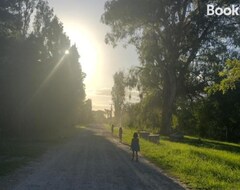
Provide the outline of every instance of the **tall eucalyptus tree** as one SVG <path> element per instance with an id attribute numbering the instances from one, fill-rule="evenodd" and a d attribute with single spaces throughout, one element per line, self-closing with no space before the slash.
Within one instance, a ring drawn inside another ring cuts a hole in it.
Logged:
<path id="1" fill-rule="evenodd" d="M 146 65 L 150 65 L 154 70 L 159 72 L 158 80 L 155 85 L 162 89 L 162 112 L 161 133 L 169 135 L 172 118 L 172 114 L 175 107 L 175 103 L 181 91 L 186 88 L 186 84 L 189 82 L 189 78 L 196 81 L 201 80 L 204 70 L 208 70 L 210 63 L 218 63 L 221 59 L 221 55 L 234 47 L 239 46 L 239 18 L 236 16 L 207 16 L 207 4 L 214 4 L 217 6 L 228 6 L 239 3 L 238 0 L 130 0 L 108 0 L 105 5 L 105 11 L 101 18 L 103 23 L 110 26 L 111 30 L 106 36 L 106 42 L 111 43 L 114 47 L 120 40 L 125 40 L 127 44 L 131 44 L 135 45 L 142 63 L 143 68 L 150 68 Z M 192 72 L 193 68 L 201 68 L 195 76 Z"/>

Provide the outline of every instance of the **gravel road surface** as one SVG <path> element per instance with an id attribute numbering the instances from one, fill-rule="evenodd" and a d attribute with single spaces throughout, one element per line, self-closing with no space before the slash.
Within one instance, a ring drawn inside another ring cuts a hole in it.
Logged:
<path id="1" fill-rule="evenodd" d="M 174 180 L 169 178 L 165 175 L 162 172 L 140 156 L 140 162 L 135 162 L 131 161 L 131 153 L 128 146 L 119 143 L 116 139 L 112 138 L 109 132 L 108 132 L 99 125 L 94 125 L 85 129 L 81 129 L 81 132 L 68 142 L 49 151 L 38 160 L 19 170 L 10 176 L 8 176 L 0 180 L 0 190 L 69 190 L 169 190 L 186 189 Z"/>

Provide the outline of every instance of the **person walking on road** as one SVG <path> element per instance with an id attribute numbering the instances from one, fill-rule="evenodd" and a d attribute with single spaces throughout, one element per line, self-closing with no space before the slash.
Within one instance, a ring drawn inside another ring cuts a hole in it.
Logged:
<path id="1" fill-rule="evenodd" d="M 136 158 L 136 162 L 138 162 L 138 152 L 140 151 L 140 147 L 139 142 L 138 134 L 136 131 L 133 135 L 133 137 L 131 143 L 132 157 L 132 162 L 134 159 L 135 156 Z"/>
<path id="2" fill-rule="evenodd" d="M 122 138 L 123 130 L 121 126 L 119 129 L 119 141 L 122 142 Z"/>

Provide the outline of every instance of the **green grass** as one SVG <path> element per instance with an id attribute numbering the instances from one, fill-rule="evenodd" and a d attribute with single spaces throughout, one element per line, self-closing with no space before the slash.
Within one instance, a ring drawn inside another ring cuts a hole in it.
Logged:
<path id="1" fill-rule="evenodd" d="M 168 140 L 168 138 L 161 137 L 160 144 L 154 144 L 140 138 L 141 154 L 161 168 L 170 175 L 178 179 L 192 189 L 205 189 L 228 190 L 240 190 L 240 145 L 238 144 L 215 141 L 204 139 L 200 141 L 193 137 L 186 137 L 183 142 L 172 142 Z M 123 143 L 130 143 L 134 130 L 123 128 Z M 115 129 L 115 135 L 117 135 L 117 129 Z"/>

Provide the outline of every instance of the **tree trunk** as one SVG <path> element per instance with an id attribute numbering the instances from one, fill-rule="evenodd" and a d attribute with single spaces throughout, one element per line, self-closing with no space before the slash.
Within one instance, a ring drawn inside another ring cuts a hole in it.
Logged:
<path id="1" fill-rule="evenodd" d="M 176 77 L 174 71 L 169 69 L 169 70 L 166 71 L 164 79 L 163 90 L 163 98 L 162 113 L 162 117 L 160 133 L 164 135 L 168 135 L 171 133 L 172 115 L 175 101 L 176 97 L 176 93 L 177 85 Z"/>

